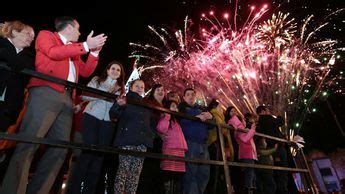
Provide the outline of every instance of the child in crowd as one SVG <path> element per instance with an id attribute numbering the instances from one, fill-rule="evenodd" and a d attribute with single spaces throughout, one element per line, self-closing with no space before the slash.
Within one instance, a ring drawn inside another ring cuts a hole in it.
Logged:
<path id="1" fill-rule="evenodd" d="M 226 186 L 225 179 L 224 171 L 220 169 L 220 166 L 215 165 L 210 168 L 211 177 L 207 187 L 208 193 L 214 193 L 221 194 L 226 192 L 227 190 Z M 211 160 L 222 160 L 222 155 L 217 127 L 216 127 L 209 131 L 207 145 L 208 143 L 208 148 Z M 216 99 L 212 99 L 208 105 L 208 110 L 212 115 L 217 124 L 221 125 L 225 124 L 225 117 L 223 108 L 221 103 Z M 232 142 L 229 129 L 225 128 L 221 128 L 221 132 L 224 140 L 225 157 L 231 161 L 233 161 L 234 154 Z"/>
<path id="2" fill-rule="evenodd" d="M 200 159 L 209 160 L 209 155 L 207 143 L 208 135 L 209 131 L 214 127 L 198 121 L 194 121 L 185 119 L 181 119 L 180 124 L 187 142 L 188 150 L 186 153 L 186 157 L 196 159 Z M 210 172 L 210 166 L 206 164 L 187 163 L 186 168 L 186 172 L 183 177 L 183 194 L 202 194 L 205 190 L 209 180 Z M 184 102 L 180 103 L 179 107 L 179 111 L 188 115 L 198 117 L 202 121 L 213 119 L 212 114 L 204 110 L 204 108 L 200 106 L 196 103 L 196 94 L 195 90 L 191 88 L 187 88 L 184 92 L 183 98 Z"/>
<path id="3" fill-rule="evenodd" d="M 143 81 L 139 79 L 132 81 L 129 92 L 127 93 L 126 98 L 122 97 L 115 102 L 111 108 L 109 114 L 111 119 L 118 119 L 118 127 L 115 139 L 115 145 L 124 150 L 146 152 L 148 147 L 152 149 L 154 135 L 151 128 L 152 111 L 144 107 L 127 104 L 126 101 L 129 100 L 143 101 L 142 97 L 145 91 L 145 85 Z M 136 193 L 140 175 L 145 158 L 128 155 L 123 155 L 119 154 L 119 165 L 115 180 L 115 193 L 120 194 L 124 193 L 128 194 L 132 194 Z"/>
<path id="4" fill-rule="evenodd" d="M 157 125 L 157 129 L 161 136 L 163 140 L 162 153 L 166 155 L 170 155 L 184 157 L 187 150 L 187 144 L 185 139 L 181 128 L 176 118 L 169 114 L 163 114 Z M 161 163 L 161 169 L 165 171 L 166 177 L 166 181 L 164 182 L 165 190 L 165 194 L 175 194 L 182 193 L 181 187 L 181 183 L 182 173 L 186 171 L 185 162 L 181 161 L 167 160 L 163 160 Z M 172 111 L 178 112 L 178 108 L 177 102 L 173 101 L 167 101 L 165 104 L 165 108 L 169 108 Z"/>
<path id="5" fill-rule="evenodd" d="M 163 181 L 161 178 L 162 176 L 162 172 L 159 166 L 160 161 L 154 158 L 146 158 L 142 169 L 140 182 L 138 188 L 139 194 L 150 193 L 157 193 L 161 194 L 164 190 Z M 154 83 L 149 94 L 143 99 L 144 103 L 147 103 L 153 106 L 159 107 L 163 107 L 163 102 L 165 102 L 165 89 L 163 85 L 159 83 Z M 153 148 L 146 151 L 156 153 L 161 153 L 162 145 L 162 141 L 157 132 L 157 124 L 159 120 L 161 115 L 160 111 L 153 110 L 153 118 L 151 124 L 153 133 L 155 134 L 153 141 Z"/>
<path id="6" fill-rule="evenodd" d="M 273 170 L 269 169 L 256 169 L 256 174 L 257 178 L 256 181 L 257 185 L 257 189 L 256 193 L 261 194 L 272 194 L 276 193 L 276 186 L 275 181 L 273 175 Z M 259 137 L 256 141 L 257 150 L 258 154 L 258 162 L 259 164 L 268 165 L 274 165 L 273 154 L 277 149 L 278 145 L 276 143 L 274 148 L 267 148 L 267 145 L 266 138 L 262 137 Z"/>
<path id="7" fill-rule="evenodd" d="M 246 114 L 246 119 L 249 123 L 247 124 L 244 122 L 240 121 L 239 117 L 237 114 L 237 112 L 234 107 L 233 107 L 231 111 L 230 110 L 231 117 L 229 121 L 228 120 L 228 124 L 233 126 L 235 129 L 235 138 L 239 145 L 239 160 L 244 163 L 250 164 L 254 164 L 257 159 L 256 147 L 254 142 L 253 137 L 255 133 L 255 123 L 254 116 L 250 114 Z M 244 168 L 244 188 L 248 193 L 255 189 L 255 172 L 254 168 Z M 245 131 L 244 133 L 240 131 L 246 128 L 246 125 L 250 125 L 250 130 L 246 133 Z"/>

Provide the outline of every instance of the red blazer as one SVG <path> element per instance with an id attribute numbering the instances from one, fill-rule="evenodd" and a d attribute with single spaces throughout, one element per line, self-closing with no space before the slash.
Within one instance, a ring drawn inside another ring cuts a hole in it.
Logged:
<path id="1" fill-rule="evenodd" d="M 80 56 L 87 53 L 82 43 L 75 43 L 64 45 L 57 32 L 54 33 L 49 31 L 44 30 L 39 32 L 35 44 L 36 54 L 36 58 L 35 63 L 36 71 L 55 77 L 62 79 L 67 80 L 69 71 L 69 57 L 73 61 L 76 71 L 76 82 L 78 82 L 79 75 L 86 77 L 91 75 L 95 69 L 98 63 L 98 57 L 95 57 L 90 53 L 87 60 L 85 64 L 81 59 Z M 64 92 L 64 86 L 47 81 L 36 78 L 31 78 L 28 87 L 41 86 L 48 86 L 60 92 Z"/>

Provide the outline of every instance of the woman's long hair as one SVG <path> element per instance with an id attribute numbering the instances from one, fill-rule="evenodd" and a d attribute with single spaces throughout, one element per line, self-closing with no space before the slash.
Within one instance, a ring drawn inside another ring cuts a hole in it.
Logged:
<path id="1" fill-rule="evenodd" d="M 225 118 L 225 122 L 228 123 L 228 122 L 231 118 L 230 114 L 231 110 L 235 109 L 235 107 L 233 106 L 229 106 L 226 110 L 224 114 Z M 241 122 L 244 120 L 240 115 L 236 115 Z"/>
<path id="2" fill-rule="evenodd" d="M 152 101 L 150 102 L 154 102 L 160 104 L 156 99 L 155 100 L 154 94 L 156 90 L 157 89 L 163 87 L 163 85 L 159 83 L 155 83 L 157 84 L 154 84 L 151 90 L 151 93 L 150 91 L 148 98 L 147 96 L 147 100 Z M 164 98 L 162 103 L 164 103 L 165 99 L 165 96 Z"/>
<path id="3" fill-rule="evenodd" d="M 108 76 L 107 72 L 111 67 L 112 65 L 116 64 L 120 66 L 121 72 L 120 76 L 117 80 L 116 84 L 120 87 L 120 93 L 123 94 L 125 93 L 124 80 L 125 74 L 124 69 L 121 63 L 118 62 L 114 60 L 108 64 L 106 68 L 102 73 L 96 80 L 98 86 L 106 80 Z"/>
<path id="4" fill-rule="evenodd" d="M 219 105 L 219 101 L 216 99 L 212 99 L 207 108 L 207 111 L 210 111 L 215 108 Z"/>
<path id="5" fill-rule="evenodd" d="M 178 107 L 178 102 L 177 102 L 174 100 L 169 100 L 165 101 L 163 105 L 165 106 L 163 107 L 170 110 L 170 107 L 172 103 L 175 103 Z M 174 115 L 171 115 L 170 124 L 169 122 L 169 127 L 171 127 L 173 122 L 177 122 L 177 120 Z"/>
<path id="6" fill-rule="evenodd" d="M 236 108 L 233 106 L 229 106 L 226 110 L 224 114 L 225 118 L 225 122 L 228 123 L 228 121 L 231 119 L 230 112 L 234 109 Z"/>

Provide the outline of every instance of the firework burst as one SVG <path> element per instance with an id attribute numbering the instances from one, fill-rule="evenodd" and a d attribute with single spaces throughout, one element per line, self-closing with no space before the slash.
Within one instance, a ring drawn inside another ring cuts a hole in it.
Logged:
<path id="1" fill-rule="evenodd" d="M 260 22 L 261 16 L 267 12 L 267 6 L 263 6 L 256 14 L 253 7 L 247 20 L 240 29 L 230 27 L 238 25 L 231 25 L 228 12 L 222 16 L 228 25 L 222 25 L 212 10 L 208 15 L 202 13 L 201 20 L 205 23 L 198 33 L 200 38 L 196 39 L 189 30 L 190 21 L 186 17 L 183 30 L 171 31 L 161 28 L 157 29 L 150 26 L 149 29 L 157 39 L 151 44 L 131 44 L 135 49 L 129 57 L 139 55 L 145 59 L 142 69 L 155 69 L 155 71 L 148 71 L 144 73 L 155 81 L 163 84 L 167 89 L 181 92 L 187 87 L 193 87 L 199 90 L 205 101 L 209 98 L 218 98 L 224 106 L 235 106 L 239 113 L 254 112 L 256 107 L 262 103 L 271 106 L 272 112 L 281 115 L 287 115 L 287 124 L 303 119 L 302 115 L 308 110 L 307 108 L 320 93 L 324 85 L 333 82 L 326 79 L 334 64 L 336 51 L 343 49 L 337 47 L 337 41 L 318 39 L 317 34 L 330 22 L 325 22 L 313 28 L 310 24 L 314 16 L 307 17 L 302 24 L 301 28 L 297 28 L 297 23 L 290 15 L 279 12 L 266 21 Z M 327 60 L 319 60 L 327 56 Z"/>

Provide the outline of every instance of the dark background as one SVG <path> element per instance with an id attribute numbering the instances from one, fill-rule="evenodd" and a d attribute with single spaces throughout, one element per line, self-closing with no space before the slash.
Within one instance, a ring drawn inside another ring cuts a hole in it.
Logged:
<path id="1" fill-rule="evenodd" d="M 157 26 L 166 25 L 181 28 L 186 15 L 193 19 L 195 26 L 198 26 L 200 14 L 204 11 L 215 10 L 219 15 L 225 11 L 234 12 L 235 5 L 234 0 L 227 1 L 221 0 L 152 0 L 102 1 L 50 1 L 38 3 L 32 2 L 20 3 L 22 2 L 8 2 L 10 5 L 1 5 L 0 22 L 17 19 L 29 24 L 34 27 L 36 34 L 40 30 L 44 29 L 53 30 L 54 19 L 58 16 L 71 16 L 77 18 L 80 24 L 80 30 L 82 34 L 79 40 L 83 41 L 91 30 L 94 30 L 96 34 L 100 33 L 104 33 L 108 36 L 108 40 L 101 53 L 100 58 L 100 63 L 96 70 L 96 74 L 103 70 L 107 63 L 114 59 L 123 63 L 126 69 L 126 74 L 129 75 L 132 69 L 133 59 L 127 58 L 131 50 L 128 44 L 130 42 L 144 42 L 148 41 L 149 33 L 146 25 L 152 25 Z M 345 138 L 336 124 L 334 119 L 334 115 L 338 118 L 341 127 L 344 128 L 345 114 L 344 99 L 344 77 L 339 82 L 338 88 L 342 88 L 343 92 L 339 93 L 335 93 L 330 89 L 327 97 L 319 98 L 312 105 L 317 111 L 308 115 L 306 120 L 300 128 L 300 134 L 305 137 L 307 143 L 306 148 L 306 152 L 316 149 L 326 152 L 333 152 L 338 148 L 345 148 Z M 309 14 L 315 14 L 316 18 L 320 18 L 335 10 L 337 8 L 345 8 L 345 0 L 299 0 L 256 0 L 247 1 L 239 0 L 238 9 L 239 24 L 245 20 L 248 14 L 248 6 L 253 5 L 260 7 L 266 3 L 269 5 L 269 11 L 262 19 L 268 18 L 279 10 L 285 12 L 291 12 L 291 15 L 298 20 L 304 18 Z M 332 25 L 321 32 L 322 36 L 340 40 L 340 45 L 344 46 L 345 18 L 343 13 L 332 21 Z M 334 70 L 330 73 L 334 76 L 345 70 L 344 65 L 345 54 L 340 52 L 341 58 L 336 62 Z M 335 114 L 332 114 L 327 103 L 327 99 Z M 81 80 L 85 83 L 89 80 Z"/>

